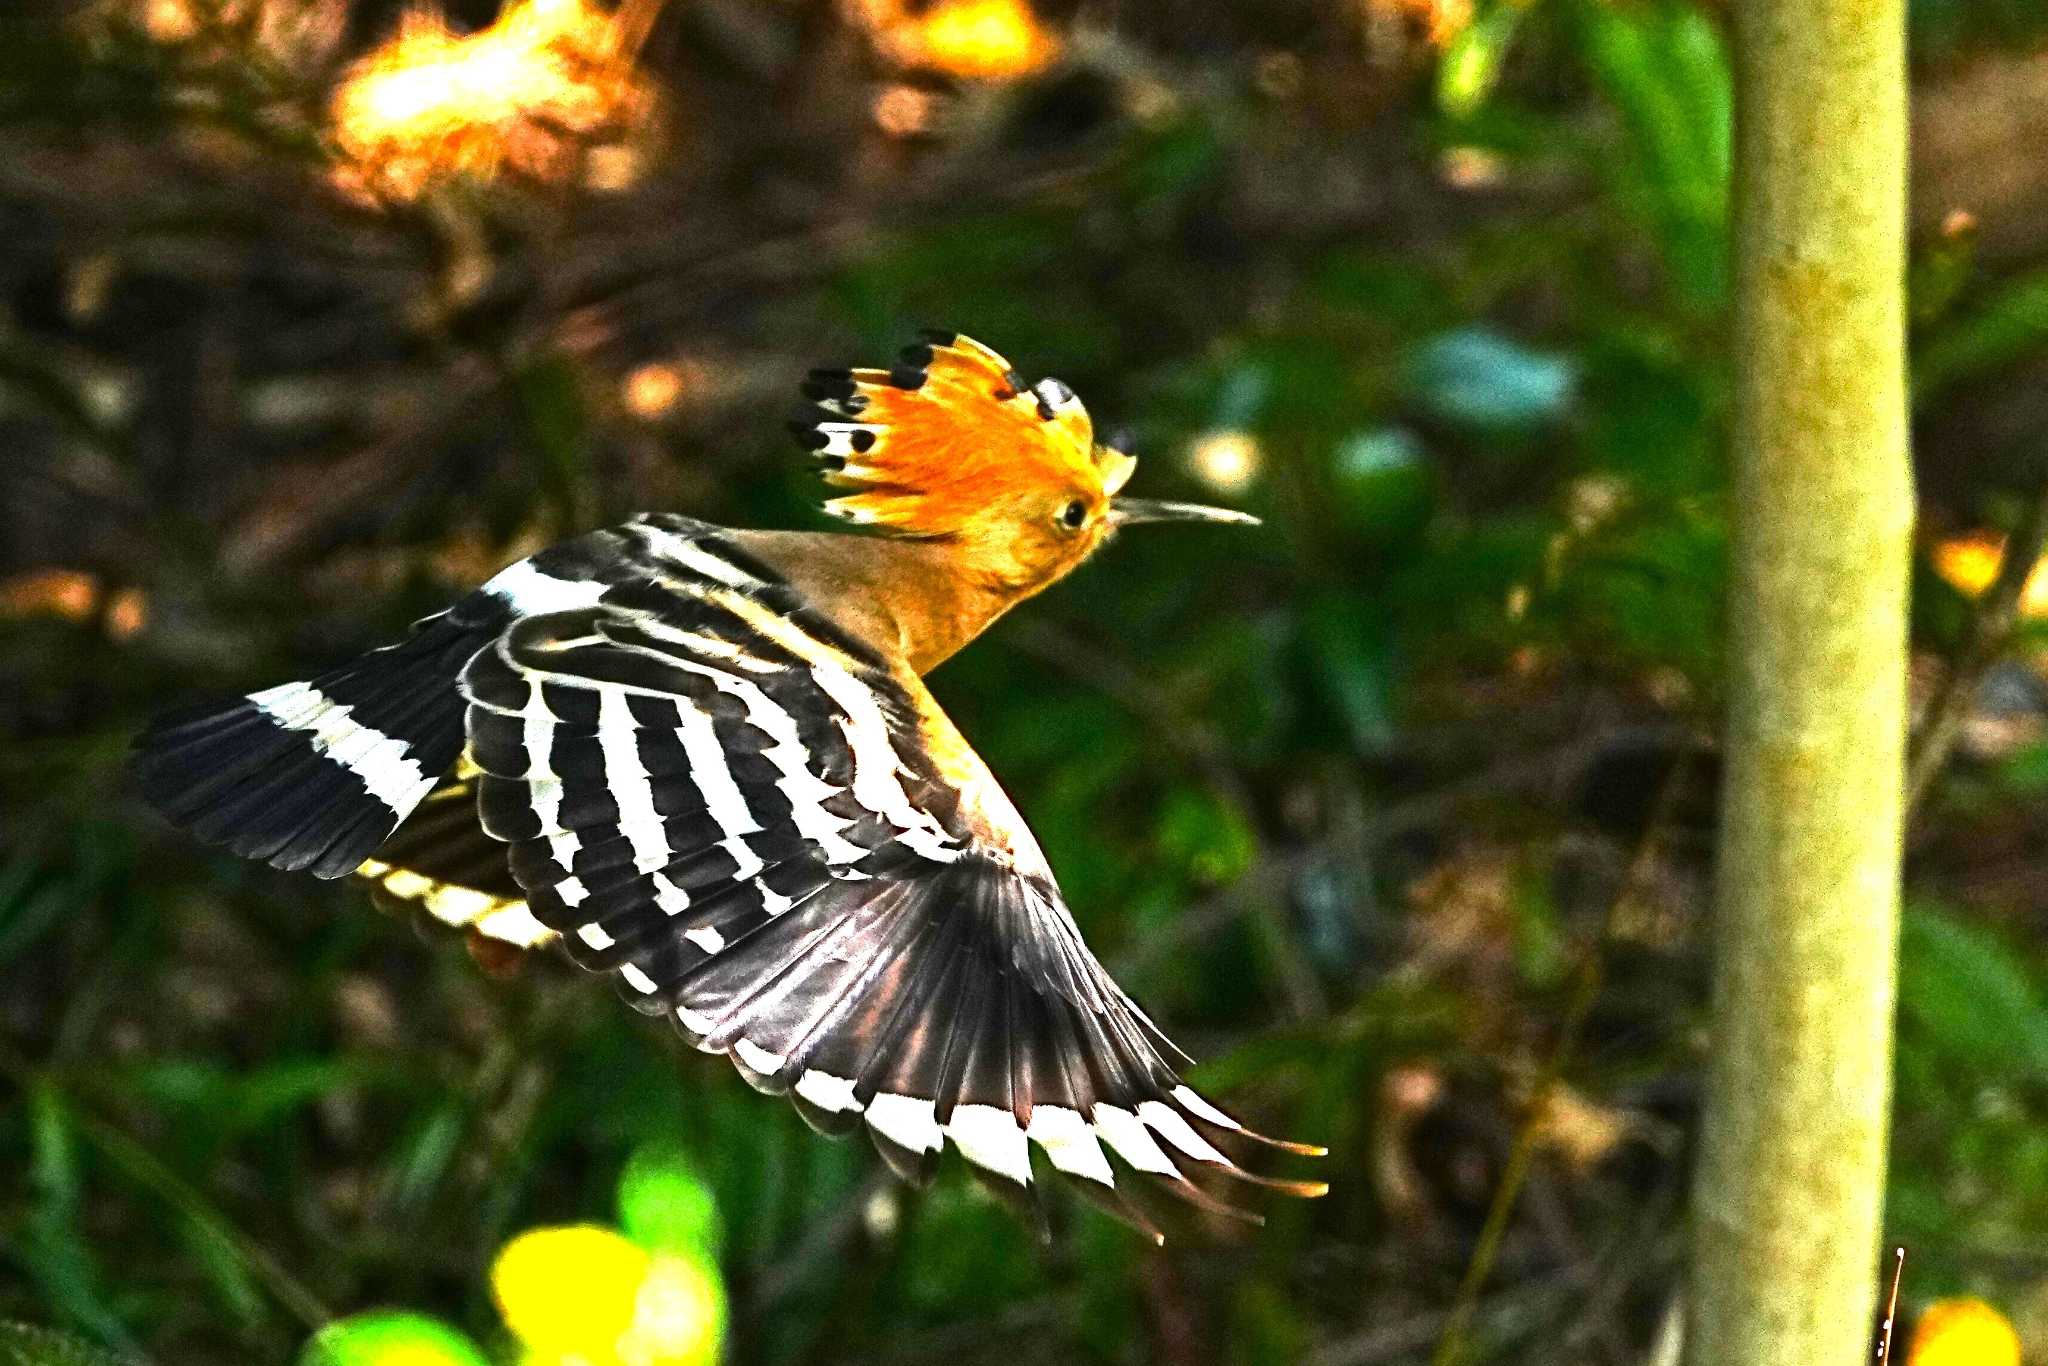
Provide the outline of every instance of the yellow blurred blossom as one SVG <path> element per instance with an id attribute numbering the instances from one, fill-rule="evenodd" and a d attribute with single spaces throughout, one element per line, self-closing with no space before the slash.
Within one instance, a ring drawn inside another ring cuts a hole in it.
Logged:
<path id="1" fill-rule="evenodd" d="M 926 63 L 953 74 L 982 79 L 1005 79 L 1029 74 L 1047 65 L 1057 52 L 1057 42 L 1038 21 L 1024 0 L 943 0 L 925 13 L 919 26 Z"/>
<path id="2" fill-rule="evenodd" d="M 687 359 L 644 363 L 629 372 L 621 387 L 622 402 L 628 411 L 642 420 L 652 421 L 671 414 L 690 391 L 702 386 L 706 378 L 705 369 L 700 363 Z"/>
<path id="3" fill-rule="evenodd" d="M 615 1231 L 592 1225 L 532 1229 L 517 1236 L 501 1250 L 491 1270 L 492 1292 L 508 1328 L 531 1350 L 604 1359 L 614 1355 L 615 1345 L 633 1324 L 640 1285 L 653 1256 Z"/>
<path id="4" fill-rule="evenodd" d="M 336 178 L 344 189 L 362 199 L 415 199 L 437 184 L 458 177 L 488 179 L 505 174 L 558 183 L 597 181 L 614 188 L 630 182 L 638 169 L 619 145 L 644 123 L 654 104 L 654 88 L 633 61 L 659 0 L 629 0 L 614 14 L 587 0 L 510 0 L 495 23 L 471 35 L 457 35 L 432 9 L 408 12 L 395 35 L 355 66 L 338 90 L 330 108 L 332 132 L 343 161 Z M 593 178 L 590 155 L 605 150 Z"/>
<path id="5" fill-rule="evenodd" d="M 504 1247 L 492 1269 L 492 1290 L 506 1324 L 525 1349 L 529 1366 L 713 1366 L 724 1335 L 726 1309 L 722 1285 L 715 1270 L 696 1257 L 650 1253 L 614 1230 L 584 1225 L 535 1229 L 519 1235 Z"/>
<path id="6" fill-rule="evenodd" d="M 345 33 L 348 15 L 347 0 L 116 0 L 101 13 L 138 17 L 145 33 L 156 42 L 168 45 L 202 43 L 220 47 L 238 48 L 289 67 L 319 65 L 333 52 Z"/>
<path id="7" fill-rule="evenodd" d="M 1948 583 L 1967 596 L 1975 596 L 1986 590 L 1998 575 L 2004 556 L 2004 538 L 1988 533 L 1977 532 L 1951 538 L 1938 543 L 1931 552 L 1934 569 Z M 2036 565 L 2028 578 L 2021 601 L 2021 614 L 2030 618 L 2048 616 L 2048 562 Z"/>
<path id="8" fill-rule="evenodd" d="M 1058 36 L 1042 23 L 1025 0 L 939 0 L 913 13 L 902 0 L 853 0 L 849 7 L 856 21 L 870 29 L 882 53 L 901 66 L 932 70 L 966 79 L 995 81 L 1014 79 L 1042 70 L 1056 60 L 1062 48 Z"/>
<path id="9" fill-rule="evenodd" d="M 1961 1297 L 1937 1300 L 1923 1311 L 1914 1332 L 1906 1360 L 1907 1366 L 2021 1366 L 2021 1346 L 2015 1329 L 1999 1311 L 1978 1298 Z"/>
<path id="10" fill-rule="evenodd" d="M 0 581 L 0 617 L 52 616 L 79 623 L 102 620 L 108 635 L 115 639 L 126 639 L 141 630 L 147 621 L 147 605 L 140 590 L 125 587 L 109 594 L 96 576 L 78 570 L 48 569 L 23 573 Z"/>
<path id="11" fill-rule="evenodd" d="M 211 35 L 229 35 L 252 42 L 259 52 L 280 60 L 322 56 L 333 48 L 348 24 L 348 0 L 131 0 L 129 11 L 141 10 L 141 28 L 159 43 L 183 43 Z"/>
<path id="12" fill-rule="evenodd" d="M 153 0 L 142 0 L 142 18 L 146 31 L 159 42 L 177 42 L 192 39 L 209 23 L 239 20 L 243 6 L 239 4 L 210 3 L 206 0 Z"/>
<path id="13" fill-rule="evenodd" d="M 1472 24 L 1474 17 L 1474 0 L 1357 0 L 1360 16 L 1369 32 L 1379 31 L 1388 26 L 1398 25 L 1418 33 L 1433 47 L 1442 48 Z"/>
<path id="14" fill-rule="evenodd" d="M 1193 472 L 1204 482 L 1219 492 L 1234 493 L 1245 489 L 1257 478 L 1262 464 L 1262 451 L 1258 438 L 1251 433 L 1238 428 L 1217 428 L 1198 435 L 1188 449 L 1188 462 Z"/>
<path id="15" fill-rule="evenodd" d="M 908 84 L 896 83 L 884 87 L 874 98 L 872 110 L 875 123 L 885 133 L 892 137 L 901 138 L 922 135 L 931 130 L 938 101 L 933 93 Z"/>
<path id="16" fill-rule="evenodd" d="M 634 1320 L 616 1346 L 621 1366 L 708 1366 L 717 1361 L 724 1328 L 725 1308 L 722 1284 L 701 1262 L 687 1257 L 655 1255 L 636 1295 Z"/>

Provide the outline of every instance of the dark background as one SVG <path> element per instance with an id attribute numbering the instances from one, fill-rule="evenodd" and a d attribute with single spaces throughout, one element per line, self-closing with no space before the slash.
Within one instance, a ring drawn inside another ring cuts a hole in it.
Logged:
<path id="1" fill-rule="evenodd" d="M 1531 1161 L 1472 1320 L 1477 1360 L 1640 1362 L 1673 1307 L 1700 1074 L 1725 552 L 1727 17 L 1684 0 L 1301 0 L 1047 5 L 1013 72 L 917 40 L 918 12 L 781 0 L 677 0 L 628 51 L 582 51 L 598 101 L 477 137 L 461 173 L 423 180 L 342 128 L 334 93 L 398 18 L 387 2 L 27 3 L 0 21 L 0 1314 L 183 1363 L 287 1361 L 320 1317 L 388 1305 L 441 1315 L 494 1342 L 490 1259 L 521 1228 L 611 1217 L 627 1156 L 671 1143 L 718 1197 L 734 1362 L 1358 1363 L 1424 1360 L 1442 1329 L 1519 1135 Z M 1071 1203 L 1044 1247 L 951 1167 L 930 1193 L 899 1194 L 864 1143 L 831 1144 L 550 958 L 497 982 L 453 938 L 371 910 L 361 889 L 277 875 L 195 847 L 145 811 L 120 767 L 129 737 L 159 708 L 307 675 L 390 637 L 513 557 L 645 507 L 747 526 L 826 526 L 784 420 L 806 367 L 886 362 L 923 325 L 956 327 L 1077 388 L 1102 426 L 1134 429 L 1140 494 L 1221 500 L 1260 512 L 1265 529 L 1135 532 L 940 671 L 932 685 L 1032 819 L 1091 944 L 1203 1065 L 1195 1079 L 1263 1129 L 1327 1142 L 1327 1200 L 1273 1205 L 1263 1232 L 1178 1237 L 1162 1252 Z M 2048 1356 L 2048 742 L 2032 639 L 1985 677 L 1956 753 L 1912 825 L 1889 1235 L 1912 1248 L 1907 1300 L 1981 1293 Z M 1923 549 L 1915 584 L 1916 695 L 1943 675 L 2008 528 L 2048 485 L 2048 21 L 2036 0 L 1916 3 L 1913 339 Z M 494 5 L 463 0 L 456 29 L 490 24 Z M 1562 1069 L 1549 1106 L 1526 1105 L 1546 1067 Z"/>

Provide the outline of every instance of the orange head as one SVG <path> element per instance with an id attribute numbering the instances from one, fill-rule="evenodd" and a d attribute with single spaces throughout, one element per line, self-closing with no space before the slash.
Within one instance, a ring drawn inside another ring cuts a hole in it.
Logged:
<path id="1" fill-rule="evenodd" d="M 905 351 L 894 369 L 814 370 L 803 392 L 824 411 L 817 417 L 792 424 L 799 437 L 826 463 L 825 482 L 844 492 L 826 502 L 828 513 L 899 536 L 949 541 L 959 547 L 965 565 L 1003 587 L 1024 593 L 1040 588 L 1071 571 L 1121 526 L 1148 521 L 1185 520 L 1256 523 L 1246 514 L 1201 506 L 1117 497 L 1137 462 L 1114 444 L 1096 441 L 1088 411 L 1068 386 L 1051 377 L 1030 384 L 999 354 L 964 335 L 933 331 Z"/>

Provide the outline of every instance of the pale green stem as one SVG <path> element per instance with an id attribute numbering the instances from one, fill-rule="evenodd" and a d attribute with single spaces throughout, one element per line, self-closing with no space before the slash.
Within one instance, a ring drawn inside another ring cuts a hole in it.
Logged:
<path id="1" fill-rule="evenodd" d="M 1712 1057 L 1694 1199 L 1694 1244 L 1685 1357 L 1692 1366 L 1847 1366 L 1865 1359 L 1875 1300 L 1889 1102 L 1904 772 L 1907 578 L 1912 511 L 1904 366 L 1905 0 L 1737 0 L 1736 55 L 1734 522 L 1725 789 L 1719 855 Z"/>

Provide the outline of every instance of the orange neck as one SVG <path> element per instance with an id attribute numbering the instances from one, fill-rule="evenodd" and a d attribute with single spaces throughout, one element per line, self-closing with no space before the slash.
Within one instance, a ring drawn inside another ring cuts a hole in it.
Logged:
<path id="1" fill-rule="evenodd" d="M 743 546 L 778 570 L 821 611 L 886 655 L 901 657 L 921 676 L 957 652 L 1008 609 L 1036 592 L 1042 585 L 1019 588 L 964 564 L 956 542 L 903 540 L 830 533 L 752 531 L 734 533 Z"/>

